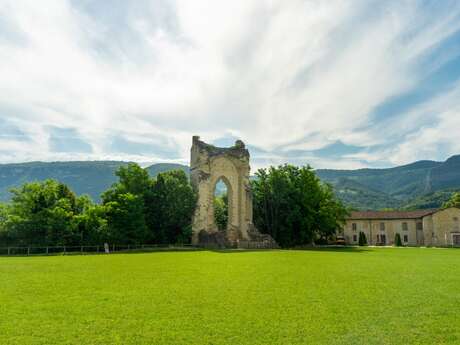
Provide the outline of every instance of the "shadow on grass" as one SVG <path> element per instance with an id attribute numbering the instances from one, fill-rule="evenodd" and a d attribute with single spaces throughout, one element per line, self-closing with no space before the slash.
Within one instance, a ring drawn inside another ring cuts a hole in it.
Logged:
<path id="1" fill-rule="evenodd" d="M 329 246 L 320 246 L 322 247 L 316 246 L 318 247 L 312 247 L 290 248 L 268 249 L 218 249 L 206 248 L 208 249 L 202 248 L 205 250 L 217 253 L 237 253 L 260 252 L 265 252 L 288 251 L 310 251 L 333 252 L 358 253 L 363 253 L 372 251 L 372 249 L 365 247 Z"/>
<path id="2" fill-rule="evenodd" d="M 280 249 L 254 249 L 234 248 L 229 248 L 215 249 L 207 248 L 209 249 L 204 249 L 204 250 L 216 253 L 222 253 L 220 254 L 226 253 L 230 253 L 235 254 L 242 253 L 261 252 L 273 252 L 282 250 Z"/>
<path id="3" fill-rule="evenodd" d="M 313 247 L 293 248 L 289 250 L 298 251 L 312 251 L 329 252 L 333 252 L 354 253 L 364 253 L 372 251 L 372 249 L 367 247 L 342 246 L 326 246 L 322 247 Z"/>

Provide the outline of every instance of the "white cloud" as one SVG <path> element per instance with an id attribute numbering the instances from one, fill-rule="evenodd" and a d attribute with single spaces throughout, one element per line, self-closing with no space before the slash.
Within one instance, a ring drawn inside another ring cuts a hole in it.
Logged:
<path id="1" fill-rule="evenodd" d="M 132 142 L 148 145 L 162 145 L 169 150 L 177 150 L 180 161 L 187 161 L 192 134 L 200 134 L 206 141 L 233 135 L 265 150 L 315 150 L 339 140 L 348 145 L 389 145 L 374 156 L 396 163 L 414 160 L 411 148 L 420 138 L 438 138 L 426 127 L 417 135 L 409 119 L 420 115 L 402 114 L 394 120 L 407 125 L 401 134 L 405 141 L 397 145 L 384 135 L 375 135 L 371 114 L 375 107 L 392 97 L 414 88 L 427 73 L 439 66 L 439 61 L 426 62 L 427 58 L 443 41 L 460 28 L 460 7 L 454 2 L 447 2 L 435 12 L 418 2 L 316 1 L 187 1 L 138 1 L 113 4 L 85 1 L 78 6 L 73 2 L 61 0 L 0 0 L 0 21 L 9 27 L 3 31 L 18 33 L 2 39 L 2 25 L 0 32 L 0 109 L 10 109 L 0 115 L 14 121 L 31 139 L 25 142 L 3 139 L 1 161 L 72 159 L 134 159 L 140 161 L 167 160 L 164 156 L 115 152 L 108 143 L 117 134 Z M 94 150 L 89 154 L 69 154 L 50 152 L 48 126 L 74 129 Z M 298 157 L 321 166 L 359 167 L 366 163 L 355 159 L 372 160 L 367 154 L 345 155 L 341 161 L 308 155 Z M 441 107 L 434 128 L 442 129 L 450 120 L 445 108 Z M 442 140 L 453 150 L 457 149 L 453 142 L 457 140 L 451 132 L 445 131 Z M 110 12 L 96 10 L 98 6 L 123 6 Z M 386 128 L 381 131 L 391 137 L 392 131 Z M 288 159 L 278 153 L 276 161 Z"/>
<path id="2" fill-rule="evenodd" d="M 391 162 L 397 164 L 422 159 L 432 159 L 443 160 L 452 155 L 460 153 L 460 143 L 458 136 L 460 125 L 460 84 L 452 91 L 435 98 L 434 100 L 424 103 L 412 111 L 408 116 L 412 121 L 422 123 L 422 126 L 415 126 L 414 131 L 409 133 L 401 144 L 392 149 L 392 157 Z"/>

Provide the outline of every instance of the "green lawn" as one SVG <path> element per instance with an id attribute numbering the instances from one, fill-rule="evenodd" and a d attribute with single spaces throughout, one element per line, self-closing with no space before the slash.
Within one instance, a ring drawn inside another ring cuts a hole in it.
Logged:
<path id="1" fill-rule="evenodd" d="M 0 344 L 330 344 L 460 344 L 460 249 L 382 248 L 378 249 L 351 249 L 333 250 L 218 252 L 206 251 L 74 256 L 34 257 L 0 257 Z"/>

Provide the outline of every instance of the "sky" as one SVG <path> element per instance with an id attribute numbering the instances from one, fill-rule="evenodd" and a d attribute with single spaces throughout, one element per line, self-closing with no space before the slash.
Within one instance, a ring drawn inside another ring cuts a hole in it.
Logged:
<path id="1" fill-rule="evenodd" d="M 0 163 L 35 161 L 110 160 L 189 163 L 192 134 L 218 146 L 228 146 L 241 138 L 250 150 L 252 166 L 256 168 L 286 163 L 325 168 L 353 169 L 367 167 L 389 167 L 426 159 L 440 161 L 460 152 L 460 1 L 282 0 L 135 0 L 0 0 Z"/>

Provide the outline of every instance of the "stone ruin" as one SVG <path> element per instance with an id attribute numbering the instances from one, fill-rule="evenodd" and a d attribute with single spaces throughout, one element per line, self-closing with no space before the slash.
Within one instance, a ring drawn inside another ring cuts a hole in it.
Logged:
<path id="1" fill-rule="evenodd" d="M 278 246 L 270 235 L 262 234 L 253 226 L 253 215 L 252 194 L 249 179 L 250 168 L 249 161 L 249 152 L 242 141 L 237 140 L 233 146 L 228 148 L 219 148 L 201 141 L 198 136 L 194 136 L 191 151 L 191 182 L 198 195 L 197 207 L 193 219 L 193 228 L 192 243 L 196 245 L 224 247 L 251 248 L 273 248 Z M 219 231 L 214 216 L 214 198 L 216 186 L 219 181 L 223 181 L 227 187 L 228 203 L 228 220 L 226 229 Z"/>

